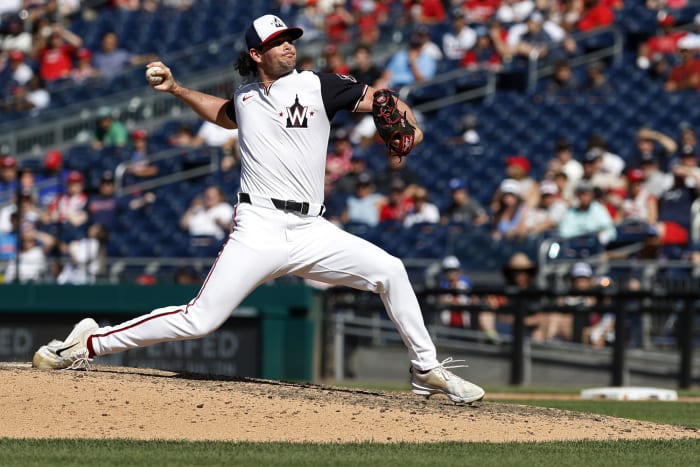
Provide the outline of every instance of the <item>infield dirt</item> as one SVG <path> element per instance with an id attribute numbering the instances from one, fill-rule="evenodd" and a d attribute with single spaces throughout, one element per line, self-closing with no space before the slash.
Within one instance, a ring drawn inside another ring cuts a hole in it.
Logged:
<path id="1" fill-rule="evenodd" d="M 0 437 L 21 438 L 119 438 L 185 440 L 322 442 L 438 442 L 442 441 L 493 442 L 524 441 L 700 438 L 700 430 L 604 416 L 494 402 L 487 400 L 469 406 L 455 405 L 446 398 L 435 396 L 427 400 L 408 392 L 387 392 L 245 378 L 215 377 L 144 369 L 98 366 L 92 371 L 52 371 L 32 369 L 28 364 L 0 363 Z"/>

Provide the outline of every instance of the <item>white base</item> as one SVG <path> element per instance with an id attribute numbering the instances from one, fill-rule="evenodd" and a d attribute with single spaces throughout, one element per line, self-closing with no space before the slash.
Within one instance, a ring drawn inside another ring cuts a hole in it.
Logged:
<path id="1" fill-rule="evenodd" d="M 605 388 L 596 388 L 586 389 L 581 391 L 581 399 L 588 399 L 626 400 L 648 400 L 675 401 L 679 398 L 675 390 L 646 387 L 607 387 Z"/>

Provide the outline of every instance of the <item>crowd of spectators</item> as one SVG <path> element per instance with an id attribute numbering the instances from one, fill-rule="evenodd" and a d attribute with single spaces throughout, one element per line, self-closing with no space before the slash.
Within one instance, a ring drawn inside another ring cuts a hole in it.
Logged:
<path id="1" fill-rule="evenodd" d="M 690 205 L 696 197 L 697 159 L 693 128 L 686 128 L 677 137 L 646 128 L 639 130 L 635 159 L 623 160 L 593 134 L 587 151 L 578 155 L 563 136 L 543 173 L 534 173 L 529 154 L 504 155 L 503 177 L 490 200 L 479 200 L 470 193 L 470 181 L 461 175 L 448 182 L 449 203 L 441 203 L 443 193 L 432 192 L 404 159 L 387 157 L 383 169 L 371 170 L 367 159 L 385 151 L 377 141 L 370 116 L 355 117 L 334 130 L 327 166 L 327 217 L 340 224 L 353 222 L 376 226 L 388 221 L 409 228 L 414 225 L 461 223 L 488 230 L 494 240 L 515 239 L 552 234 L 567 237 L 593 233 L 605 244 L 615 241 L 616 227 L 632 221 L 645 223 L 645 254 L 655 257 L 665 244 L 688 246 L 690 235 Z M 609 26 L 624 6 L 622 1 L 609 0 L 557 1 L 393 1 L 323 1 L 279 2 L 280 13 L 306 28 L 299 45 L 303 52 L 304 41 L 319 40 L 329 42 L 319 60 L 311 58 L 308 67 L 350 74 L 372 86 L 396 88 L 424 81 L 451 67 L 496 71 L 515 66 L 535 56 L 554 65 L 557 70 L 543 91 L 558 96 L 583 89 L 610 90 L 604 62 L 590 64 L 585 82 L 575 81 L 568 60 L 584 50 L 575 34 Z M 70 17 L 81 10 L 56 11 L 61 2 L 16 2 L 32 6 L 27 16 L 18 11 L 3 11 L 0 69 L 8 93 L 3 101 L 18 110 L 43 101 L 45 107 L 50 96 L 40 97 L 41 83 L 108 79 L 117 71 L 153 59 L 149 51 L 128 51 L 120 47 L 118 34 L 107 30 L 92 48 L 70 30 Z M 669 64 L 667 76 L 658 75 L 669 91 L 688 88 L 677 77 L 693 81 L 692 75 L 676 70 L 676 66 L 694 67 L 698 33 L 676 29 L 672 6 L 646 5 L 658 9 L 658 33 L 639 44 L 637 67 L 654 71 L 661 56 Z M 127 175 L 131 181 L 157 176 L 158 167 L 148 162 L 148 135 L 140 130 L 129 132 L 108 107 L 97 111 L 99 121 L 92 143 L 96 149 L 111 146 L 128 147 L 131 161 Z M 196 132 L 184 127 L 170 139 L 173 146 L 213 145 L 225 149 L 224 171 L 238 163 L 237 135 L 213 132 L 205 122 Z M 376 40 L 387 28 L 403 34 L 398 51 L 384 63 L 377 63 L 373 55 Z M 151 10 L 165 4 L 186 10 L 193 2 L 128 1 L 107 3 L 101 7 Z M 451 144 L 479 144 L 479 137 L 472 122 Z M 58 208 L 45 204 L 48 213 L 55 218 L 71 218 L 56 214 Z M 64 201 L 60 206 L 80 203 Z M 72 241 L 64 237 L 55 243 Z"/>
<path id="2" fill-rule="evenodd" d="M 439 72 L 456 67 L 465 67 L 478 74 L 484 71 L 498 71 L 519 66 L 534 58 L 566 69 L 568 61 L 590 48 L 590 44 L 577 40 L 576 35 L 614 25 L 618 14 L 627 6 L 622 0 L 491 0 L 487 1 L 393 0 L 298 0 L 279 2 L 273 5 L 280 15 L 305 29 L 300 43 L 315 41 L 329 45 L 311 66 L 319 69 L 347 73 L 351 71 L 369 83 L 380 83 L 397 90 L 403 86 L 428 80 Z M 5 84 L 1 98 L 5 109 L 19 112 L 38 111 L 50 105 L 50 93 L 27 99 L 22 95 L 37 89 L 52 89 L 59 83 L 84 83 L 90 80 L 110 80 L 132 66 L 142 64 L 154 58 L 153 50 L 129 50 L 121 46 L 117 30 L 104 30 L 95 43 L 88 43 L 71 29 L 71 21 L 77 17 L 97 19 L 107 9 L 136 10 L 157 14 L 160 7 L 177 8 L 183 15 L 196 4 L 189 0 L 139 0 L 91 2 L 88 7 L 75 2 L 18 0 L 9 2 L 0 12 L 0 83 Z M 698 31 L 679 29 L 673 12 L 686 6 L 685 2 L 647 2 L 645 7 L 658 12 L 658 31 L 639 45 L 637 65 L 664 80 L 669 91 L 698 86 L 696 54 L 700 43 Z M 363 69 L 363 57 L 356 55 L 377 46 L 377 41 L 386 39 L 399 44 L 399 50 L 376 70 Z M 34 74 L 38 78 L 28 87 Z M 700 28 L 700 15 L 695 22 Z"/>
<path id="3" fill-rule="evenodd" d="M 615 303 L 613 296 L 601 292 L 613 284 L 611 278 L 604 274 L 597 274 L 589 262 L 580 259 L 572 263 L 565 273 L 566 294 L 553 297 L 535 293 L 542 288 L 537 286 L 538 264 L 525 253 L 520 251 L 512 255 L 501 269 L 506 294 L 485 293 L 476 289 L 470 275 L 462 269 L 459 259 L 450 255 L 441 260 L 436 287 L 443 290 L 439 295 L 437 311 L 434 316 L 435 324 L 480 331 L 488 342 L 498 344 L 513 333 L 516 310 L 523 313 L 524 335 L 533 343 L 574 342 L 595 347 L 613 346 L 616 338 L 616 309 L 627 304 Z M 639 348 L 642 344 L 643 325 L 640 313 L 629 313 L 625 318 L 626 341 L 631 348 Z M 630 277 L 621 285 L 628 291 L 639 291 L 642 285 L 638 278 Z M 532 295 L 518 296 L 524 292 Z"/>
<path id="4" fill-rule="evenodd" d="M 108 170 L 102 173 L 97 187 L 91 187 L 82 172 L 65 168 L 63 153 L 54 149 L 46 152 L 40 167 L 20 166 L 14 157 L 8 155 L 0 156 L 0 259 L 8 261 L 3 272 L 4 282 L 18 281 L 23 282 L 37 281 L 64 284 L 79 284 L 94 283 L 100 275 L 104 276 L 106 249 L 111 231 L 115 229 L 120 221 L 120 216 L 129 210 L 139 210 L 156 200 L 151 192 L 116 196 L 114 186 L 114 173 Z M 19 261 L 15 260 L 19 251 Z"/>
<path id="5" fill-rule="evenodd" d="M 91 2 L 85 6 L 78 1 L 39 0 L 7 0 L 0 9 L 0 108 L 6 112 L 12 112 L 18 115 L 34 115 L 49 107 L 51 103 L 51 93 L 62 86 L 76 86 L 100 80 L 106 82 L 135 65 L 143 64 L 157 57 L 150 51 L 130 51 L 120 47 L 118 34 L 112 30 L 105 31 L 97 44 L 86 43 L 85 39 L 71 29 L 71 22 L 80 15 L 97 20 L 102 12 L 113 9 L 155 11 L 162 6 L 174 7 L 184 10 L 192 6 L 193 1 L 145 0 Z"/>
<path id="6" fill-rule="evenodd" d="M 387 160 L 385 169 L 374 172 L 368 168 L 366 151 L 347 148 L 349 155 L 341 165 L 336 154 L 329 157 L 327 176 L 327 203 L 344 208 L 329 210 L 328 217 L 342 225 L 348 222 L 363 223 L 373 227 L 385 223 L 399 223 L 408 228 L 416 224 L 464 224 L 489 232 L 494 240 L 524 240 L 528 238 L 595 236 L 602 245 L 615 244 L 619 229 L 630 224 L 643 224 L 644 228 L 634 241 L 645 242 L 644 258 L 657 258 L 662 250 L 650 245 L 675 245 L 688 249 L 692 248 L 691 227 L 691 205 L 697 199 L 700 173 L 694 130 L 684 126 L 677 135 L 666 135 L 652 128 L 639 128 L 635 141 L 629 141 L 636 151 L 630 160 L 625 160 L 606 148 L 605 142 L 595 135 L 591 136 L 587 150 L 579 155 L 563 136 L 541 175 L 533 173 L 529 159 L 524 155 L 505 156 L 501 181 L 486 206 L 469 194 L 469 180 L 457 177 L 449 181 L 450 200 L 446 203 L 436 203 L 430 192 L 406 162 L 394 157 Z"/>

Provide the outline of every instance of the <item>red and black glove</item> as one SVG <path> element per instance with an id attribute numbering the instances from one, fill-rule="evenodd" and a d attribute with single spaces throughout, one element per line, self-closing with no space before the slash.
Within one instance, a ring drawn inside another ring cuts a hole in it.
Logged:
<path id="1" fill-rule="evenodd" d="M 374 92 L 372 111 L 374 121 L 378 134 L 388 147 L 391 155 L 397 156 L 401 159 L 407 155 L 412 149 L 414 145 L 415 135 L 415 127 L 406 119 L 406 112 L 402 113 L 397 108 L 397 99 L 389 89 L 381 89 Z"/>

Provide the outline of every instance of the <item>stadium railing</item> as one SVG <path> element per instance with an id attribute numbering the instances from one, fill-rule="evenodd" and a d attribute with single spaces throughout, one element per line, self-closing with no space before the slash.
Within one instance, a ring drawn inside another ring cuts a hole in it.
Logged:
<path id="1" fill-rule="evenodd" d="M 472 305 L 449 305 L 450 309 L 475 312 L 494 311 L 483 307 L 487 296 L 506 296 L 507 302 L 496 312 L 514 317 L 510 334 L 500 334 L 497 341 L 478 328 L 478 320 L 472 319 L 472 326 L 467 328 L 448 327 L 440 323 L 436 316 L 444 306 L 439 304 L 438 297 L 449 292 L 465 294 L 464 290 L 426 289 L 418 292 L 426 324 L 437 347 L 458 353 L 489 358 L 507 359 L 510 363 L 509 384 L 521 385 L 530 383 L 526 370 L 536 361 L 573 367 L 607 371 L 611 386 L 627 385 L 631 374 L 667 379 L 674 378 L 680 388 L 687 388 L 697 382 L 698 375 L 694 373 L 693 349 L 699 339 L 693 329 L 699 317 L 698 283 L 679 288 L 658 286 L 652 290 L 622 290 L 601 287 L 588 291 L 476 287 L 467 294 L 475 298 Z M 378 298 L 374 294 L 341 288 L 326 290 L 325 299 L 326 334 L 332 341 L 326 343 L 327 359 L 332 361 L 333 377 L 340 380 L 345 377 L 349 355 L 357 346 L 386 347 L 400 344 L 400 337 Z M 534 342 L 526 335 L 525 316 L 534 311 L 574 314 L 574 340 L 570 342 L 559 341 Z M 582 322 L 591 312 L 615 314 L 615 340 L 600 349 L 581 342 Z M 560 298 L 566 295 L 597 297 L 599 302 L 594 309 L 559 305 Z M 660 323 L 655 327 L 648 326 L 650 321 Z"/>

